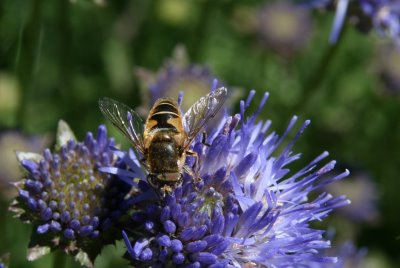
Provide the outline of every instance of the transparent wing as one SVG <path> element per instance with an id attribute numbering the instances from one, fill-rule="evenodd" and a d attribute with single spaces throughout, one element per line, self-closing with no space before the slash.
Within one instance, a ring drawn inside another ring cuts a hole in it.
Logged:
<path id="1" fill-rule="evenodd" d="M 108 98 L 102 98 L 98 100 L 100 109 L 104 116 L 128 138 L 134 146 L 138 152 L 144 154 L 144 144 L 143 139 L 144 125 L 142 120 L 140 116 L 133 110 L 126 105 L 115 100 Z"/>
<path id="2" fill-rule="evenodd" d="M 191 106 L 185 114 L 183 120 L 184 126 L 188 136 L 186 142 L 185 147 L 188 147 L 194 138 L 203 128 L 208 121 L 215 116 L 224 103 L 227 97 L 227 88 L 221 87 L 201 98 L 195 103 Z"/>

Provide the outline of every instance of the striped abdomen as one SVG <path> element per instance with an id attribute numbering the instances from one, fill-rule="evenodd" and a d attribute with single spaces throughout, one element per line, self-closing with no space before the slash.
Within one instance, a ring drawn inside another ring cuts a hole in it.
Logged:
<path id="1" fill-rule="evenodd" d="M 154 105 L 150 112 L 149 116 L 146 122 L 146 129 L 149 131 L 153 131 L 159 129 L 167 129 L 171 131 L 178 132 L 182 132 L 183 130 L 182 120 L 182 116 L 178 105 L 176 101 L 172 99 L 159 99 Z"/>

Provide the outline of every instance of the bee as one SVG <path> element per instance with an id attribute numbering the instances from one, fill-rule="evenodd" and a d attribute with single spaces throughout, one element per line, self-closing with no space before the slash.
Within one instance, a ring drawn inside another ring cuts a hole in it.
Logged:
<path id="1" fill-rule="evenodd" d="M 226 88 L 221 87 L 202 97 L 193 104 L 183 116 L 179 105 L 174 99 L 168 98 L 162 98 L 157 100 L 150 111 L 145 123 L 137 113 L 126 105 L 110 98 L 101 98 L 99 101 L 99 106 L 102 113 L 122 134 L 128 138 L 137 152 L 141 154 L 142 158 L 140 162 L 148 172 L 147 179 L 148 183 L 159 193 L 163 196 L 170 193 L 182 183 L 182 178 L 184 171 L 193 177 L 193 173 L 189 167 L 185 166 L 186 156 L 190 155 L 196 157 L 196 164 L 198 161 L 198 157 L 196 153 L 190 150 L 190 146 L 199 132 L 203 130 L 208 121 L 216 115 L 224 103 L 227 97 L 227 92 Z"/>

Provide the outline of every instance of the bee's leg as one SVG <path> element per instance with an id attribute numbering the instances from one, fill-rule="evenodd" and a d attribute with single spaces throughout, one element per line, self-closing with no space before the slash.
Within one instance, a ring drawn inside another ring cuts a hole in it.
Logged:
<path id="1" fill-rule="evenodd" d="M 206 143 L 207 137 L 207 132 L 205 131 L 203 131 L 202 136 L 202 144 L 209 147 L 212 146 L 210 144 Z"/>
<path id="2" fill-rule="evenodd" d="M 191 156 L 195 158 L 195 163 L 193 167 L 193 170 L 197 170 L 199 166 L 199 158 L 197 152 L 189 150 L 187 150 L 186 153 L 186 155 Z"/>
<path id="3" fill-rule="evenodd" d="M 195 163 L 192 169 L 188 166 L 184 165 L 186 166 L 183 167 L 186 173 L 190 175 L 193 179 L 193 183 L 194 181 L 196 186 L 201 180 L 201 178 L 199 175 L 199 167 L 200 169 L 199 162 L 199 158 L 197 152 L 191 151 L 189 150 L 185 152 L 187 153 L 185 154 L 195 157 Z"/>
<path id="4" fill-rule="evenodd" d="M 185 165 L 184 164 L 183 169 L 188 175 L 192 177 L 194 182 L 197 183 L 201 181 L 201 180 L 200 176 L 196 175 L 198 174 L 192 170 L 189 166 Z"/>
<path id="5" fill-rule="evenodd" d="M 186 173 L 193 178 L 195 178 L 195 174 L 191 168 L 189 166 L 185 165 L 183 167 L 184 172 Z"/>

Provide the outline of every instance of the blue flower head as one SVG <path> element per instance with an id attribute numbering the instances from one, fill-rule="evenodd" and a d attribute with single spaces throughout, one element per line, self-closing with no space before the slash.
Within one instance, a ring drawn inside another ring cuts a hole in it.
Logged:
<path id="1" fill-rule="evenodd" d="M 218 87 L 222 85 L 221 81 L 213 86 L 215 76 L 207 65 L 189 63 L 189 61 L 186 50 L 183 46 L 177 46 L 174 51 L 172 57 L 166 60 L 165 64 L 155 74 L 143 68 L 139 68 L 137 71 L 139 82 L 142 86 L 144 95 L 143 99 L 147 100 L 149 108 L 157 99 L 161 98 L 170 97 L 175 98 L 183 90 L 185 94 L 185 99 L 182 104 L 183 109 L 187 109 L 196 100 L 208 93 L 211 86 Z"/>
<path id="2" fill-rule="evenodd" d="M 251 91 L 249 97 L 240 103 L 240 113 L 230 116 L 224 116 L 218 127 L 209 132 L 206 143 L 199 137 L 192 143 L 192 150 L 198 154 L 198 165 L 194 165 L 195 161 L 192 157 L 187 157 L 186 163 L 195 173 L 195 179 L 184 173 L 184 183 L 164 198 L 159 197 L 147 183 L 145 174 L 140 167 L 138 159 L 132 152 L 127 153 L 117 152 L 129 167 L 129 170 L 109 169 L 110 172 L 119 174 L 124 180 L 132 180 L 137 190 L 133 202 L 132 223 L 124 229 L 123 235 L 127 248 L 127 255 L 135 266 L 158 267 L 286 267 L 304 265 L 311 262 L 334 263 L 338 259 L 323 254 L 325 248 L 330 248 L 330 241 L 323 238 L 324 231 L 312 228 L 309 223 L 316 220 L 321 221 L 334 209 L 350 203 L 344 196 L 334 197 L 327 193 L 312 196 L 313 191 L 347 176 L 348 170 L 327 180 L 321 180 L 321 176 L 333 170 L 336 161 L 330 161 L 320 164 L 329 155 L 325 151 L 298 171 L 290 171 L 289 164 L 300 159 L 300 155 L 292 152 L 293 145 L 310 122 L 304 122 L 293 139 L 286 142 L 287 137 L 294 127 L 298 117 L 293 117 L 282 136 L 268 130 L 272 122 L 256 120 L 269 95 L 264 94 L 256 111 L 248 116 L 245 112 L 255 95 L 255 91 Z"/>
<path id="3" fill-rule="evenodd" d="M 28 259 L 35 259 L 51 250 L 59 248 L 70 254 L 78 257 L 82 264 L 89 266 L 105 244 L 113 242 L 116 238 L 113 229 L 122 218 L 128 206 L 124 206 L 126 194 L 130 191 L 130 186 L 114 176 L 99 171 L 99 167 L 106 166 L 116 166 L 123 168 L 111 149 L 114 143 L 113 139 L 108 139 L 105 126 L 99 126 L 96 138 L 89 132 L 83 142 L 76 141 L 65 123 L 59 122 L 58 147 L 53 153 L 47 148 L 41 156 L 31 153 L 17 153 L 20 163 L 24 170 L 23 180 L 16 183 L 19 194 L 11 208 L 21 220 L 33 224 L 34 230 L 31 239 Z"/>

